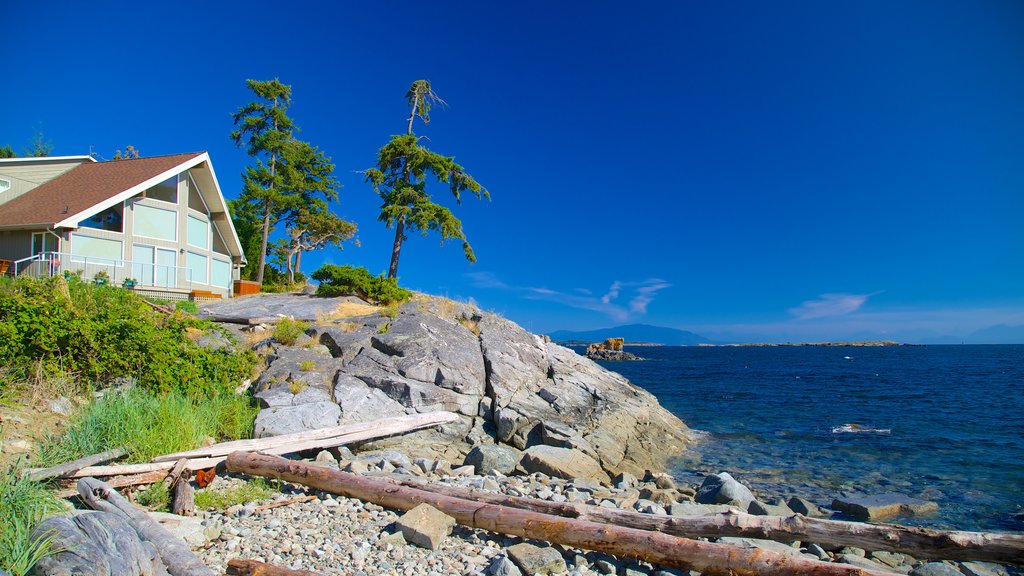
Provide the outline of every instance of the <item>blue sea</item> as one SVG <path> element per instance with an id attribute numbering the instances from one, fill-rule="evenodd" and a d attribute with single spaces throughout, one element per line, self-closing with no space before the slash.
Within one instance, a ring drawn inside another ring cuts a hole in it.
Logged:
<path id="1" fill-rule="evenodd" d="M 897 519 L 901 523 L 967 530 L 1024 530 L 1024 346 L 1018 345 L 980 346 L 818 347 L 626 347 L 648 361 L 601 363 L 655 394 L 661 403 L 694 429 L 708 433 L 674 468 L 677 477 L 695 482 L 708 472 L 727 471 L 764 497 L 800 495 L 825 505 L 839 494 L 896 492 L 938 502 L 941 511 L 929 517 Z M 889 432 L 867 433 L 833 432 L 847 423 Z"/>

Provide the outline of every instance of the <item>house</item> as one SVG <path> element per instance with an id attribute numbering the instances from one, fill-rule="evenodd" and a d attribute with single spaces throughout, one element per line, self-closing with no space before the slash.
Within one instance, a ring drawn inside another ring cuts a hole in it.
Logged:
<path id="1" fill-rule="evenodd" d="M 246 260 L 207 152 L 193 153 L 99 162 L 87 156 L 0 159 L 0 267 L 9 275 L 47 276 L 60 273 L 80 275 L 83 279 L 133 285 L 140 291 L 172 298 L 203 296 L 230 296 L 233 284 Z"/>

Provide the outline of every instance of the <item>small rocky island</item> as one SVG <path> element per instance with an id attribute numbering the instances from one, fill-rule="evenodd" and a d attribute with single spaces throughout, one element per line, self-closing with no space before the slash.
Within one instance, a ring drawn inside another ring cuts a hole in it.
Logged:
<path id="1" fill-rule="evenodd" d="M 643 360 L 643 358 L 623 350 L 624 342 L 624 338 L 609 338 L 601 343 L 593 343 L 587 346 L 586 356 L 592 360 L 613 361 L 632 361 Z"/>

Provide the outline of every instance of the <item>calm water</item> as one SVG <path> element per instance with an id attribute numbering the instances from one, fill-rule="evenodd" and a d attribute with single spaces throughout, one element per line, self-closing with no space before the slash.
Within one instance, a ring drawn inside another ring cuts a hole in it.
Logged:
<path id="1" fill-rule="evenodd" d="M 1024 522 L 1016 516 L 1024 512 L 1024 346 L 929 346 L 925 347 L 641 347 L 630 349 L 648 362 L 603 363 L 655 394 L 661 403 L 693 428 L 710 433 L 677 467 L 677 476 L 686 477 L 725 470 L 766 496 L 802 495 L 824 504 L 842 492 L 865 493 L 898 492 L 939 502 L 941 511 L 934 517 L 899 522 L 964 529 L 1024 530 Z M 849 423 L 892 431 L 887 434 L 836 434 L 831 429 Z"/>

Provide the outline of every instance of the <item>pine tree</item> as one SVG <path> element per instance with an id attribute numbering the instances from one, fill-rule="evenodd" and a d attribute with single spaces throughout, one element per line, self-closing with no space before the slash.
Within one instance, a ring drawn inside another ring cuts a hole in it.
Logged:
<path id="1" fill-rule="evenodd" d="M 379 150 L 377 166 L 365 171 L 366 178 L 383 201 L 379 218 L 389 229 L 394 227 L 396 232 L 388 274 L 388 278 L 397 278 L 399 260 L 406 229 L 419 230 L 425 235 L 430 231 L 437 231 L 444 240 L 461 239 L 466 259 L 475 263 L 475 255 L 463 232 L 461 221 L 447 208 L 434 202 L 426 190 L 426 178 L 429 173 L 439 182 L 447 184 L 457 203 L 461 203 L 461 193 L 468 191 L 478 198 L 490 198 L 489 192 L 468 174 L 454 159 L 433 152 L 420 145 L 419 138 L 413 133 L 413 123 L 418 116 L 426 125 L 430 120 L 429 113 L 433 103 L 445 103 L 432 91 L 429 81 L 417 80 L 412 85 L 406 95 L 410 110 L 406 134 L 393 136 L 390 142 Z"/>

